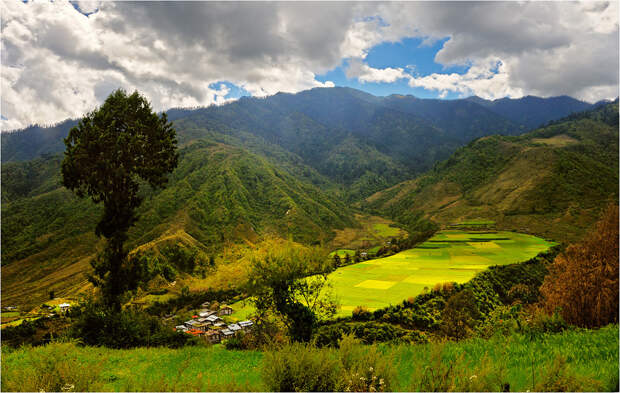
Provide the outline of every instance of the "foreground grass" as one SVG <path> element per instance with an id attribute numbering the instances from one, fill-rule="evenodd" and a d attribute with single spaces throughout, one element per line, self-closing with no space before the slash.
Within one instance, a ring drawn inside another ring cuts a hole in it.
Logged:
<path id="1" fill-rule="evenodd" d="M 259 391 L 270 390 L 261 377 L 264 353 L 256 351 L 228 351 L 221 346 L 207 347 L 188 347 L 176 350 L 163 348 L 146 348 L 123 350 L 78 346 L 72 343 L 56 343 L 41 347 L 10 350 L 2 346 L 1 391 L 58 391 L 62 390 L 85 391 Z M 458 343 L 390 346 L 382 347 L 384 354 L 392 357 L 397 376 L 392 385 L 396 391 L 416 390 L 416 376 L 427 367 L 436 367 L 437 353 L 441 363 L 468 377 L 484 369 L 503 367 L 504 380 L 509 383 L 511 391 L 526 391 L 539 384 L 545 373 L 560 356 L 566 360 L 566 368 L 570 373 L 599 382 L 583 385 L 585 390 L 613 391 L 618 387 L 618 325 L 611 325 L 599 330 L 580 330 L 551 335 L 544 335 L 534 339 L 519 335 L 488 340 L 474 339 Z"/>

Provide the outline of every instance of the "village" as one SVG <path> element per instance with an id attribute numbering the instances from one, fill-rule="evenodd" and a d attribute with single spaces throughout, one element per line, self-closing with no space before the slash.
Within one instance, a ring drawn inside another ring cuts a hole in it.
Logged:
<path id="1" fill-rule="evenodd" d="M 233 337 L 241 332 L 247 332 L 251 330 L 253 325 L 252 321 L 248 320 L 227 324 L 222 318 L 222 316 L 228 316 L 233 313 L 233 309 L 227 305 L 212 307 L 218 309 L 214 310 L 208 308 L 212 305 L 208 302 L 201 304 L 202 309 L 197 314 L 192 316 L 192 319 L 186 321 L 182 324 L 175 326 L 174 330 L 183 332 L 198 337 L 203 337 L 208 343 L 219 343 L 225 340 Z"/>

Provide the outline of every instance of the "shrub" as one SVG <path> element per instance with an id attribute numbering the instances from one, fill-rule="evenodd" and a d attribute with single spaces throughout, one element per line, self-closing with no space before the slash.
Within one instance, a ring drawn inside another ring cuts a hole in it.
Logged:
<path id="1" fill-rule="evenodd" d="M 509 391 L 510 387 L 507 378 L 503 362 L 495 363 L 485 354 L 478 366 L 473 368 L 465 362 L 463 353 L 455 359 L 447 359 L 444 355 L 444 344 L 431 347 L 430 362 L 423 368 L 418 368 L 413 372 L 409 391 L 445 392 L 452 391 L 460 392 L 473 391 L 483 392 L 488 391 Z"/>
<path id="2" fill-rule="evenodd" d="M 389 391 L 393 390 L 393 383 L 396 378 L 396 371 L 393 365 L 393 357 L 385 354 L 380 351 L 376 345 L 367 346 L 361 345 L 361 342 L 352 335 L 346 335 L 341 340 L 339 344 L 339 356 L 342 368 L 342 372 L 338 390 L 343 391 L 368 392 L 383 391 Z"/>
<path id="3" fill-rule="evenodd" d="M 480 315 L 476 304 L 474 295 L 471 289 L 467 289 L 450 296 L 442 313 L 442 318 L 441 331 L 447 336 L 458 340 L 467 337 L 470 333 Z"/>
<path id="4" fill-rule="evenodd" d="M 100 375 L 105 359 L 99 358 L 95 361 L 78 358 L 70 350 L 72 345 L 52 343 L 37 351 L 30 350 L 26 346 L 23 350 L 26 366 L 22 367 L 9 367 L 2 362 L 1 382 L 3 391 L 44 391 L 48 392 L 75 391 L 98 391 L 103 387 Z"/>
<path id="5" fill-rule="evenodd" d="M 363 306 L 357 306 L 352 312 L 352 318 L 353 320 L 364 321 L 371 319 L 372 315 L 372 314 L 368 309 L 367 307 Z"/>
<path id="6" fill-rule="evenodd" d="M 558 392 L 599 391 L 603 388 L 600 382 L 588 376 L 578 374 L 569 368 L 564 357 L 558 355 L 550 365 L 543 369 L 540 381 L 537 382 L 532 390 L 541 392 L 546 391 Z"/>
<path id="7" fill-rule="evenodd" d="M 131 310 L 126 310 L 120 313 L 111 311 L 95 303 L 89 302 L 82 305 L 80 312 L 72 326 L 72 336 L 79 339 L 86 345 L 98 346 L 100 345 L 112 348 L 128 348 L 144 346 L 162 346 L 177 347 L 194 343 L 187 334 L 176 332 L 165 326 L 156 318 L 142 312 Z"/>
<path id="8" fill-rule="evenodd" d="M 360 341 L 352 335 L 345 335 L 339 342 L 339 350 L 325 348 L 319 349 L 313 346 L 296 343 L 287 345 L 276 351 L 266 352 L 263 364 L 263 379 L 268 390 L 278 391 L 391 391 L 396 377 L 392 356 L 386 356 L 376 345 L 368 346 L 362 345 Z"/>
<path id="9" fill-rule="evenodd" d="M 322 350 L 302 343 L 294 343 L 283 347 L 279 350 L 265 353 L 263 364 L 262 375 L 268 391 L 335 391 L 340 378 L 340 363 L 332 350 Z"/>

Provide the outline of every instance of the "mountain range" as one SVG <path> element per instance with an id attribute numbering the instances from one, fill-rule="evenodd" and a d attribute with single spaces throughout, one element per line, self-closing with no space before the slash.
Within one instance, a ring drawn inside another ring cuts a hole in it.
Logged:
<path id="1" fill-rule="evenodd" d="M 305 244 L 328 243 L 337 230 L 360 227 L 355 214 L 364 211 L 390 217 L 412 232 L 429 223 L 441 226 L 466 218 L 492 218 L 500 227 L 534 233 L 562 241 L 577 239 L 592 222 L 602 205 L 617 198 L 618 180 L 617 103 L 592 105 L 567 97 L 486 101 L 475 97 L 459 100 L 430 100 L 398 95 L 378 97 L 350 88 L 318 88 L 295 94 L 278 94 L 265 98 L 246 98 L 221 106 L 195 109 L 168 109 L 167 116 L 173 121 L 179 139 L 180 161 L 165 191 L 144 189 L 139 221 L 129 234 L 129 248 L 175 243 L 213 255 L 235 242 L 253 243 L 264 236 L 286 237 Z M 19 302 L 25 296 L 42 302 L 51 287 L 59 293 L 71 293 L 87 285 L 83 274 L 102 245 L 92 232 L 102 208 L 86 199 L 79 199 L 60 185 L 60 166 L 66 133 L 77 121 L 71 119 L 49 128 L 35 126 L 2 135 L 2 301 Z"/>

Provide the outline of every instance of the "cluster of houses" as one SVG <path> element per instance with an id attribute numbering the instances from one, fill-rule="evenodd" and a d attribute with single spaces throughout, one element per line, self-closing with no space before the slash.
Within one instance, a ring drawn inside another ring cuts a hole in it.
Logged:
<path id="1" fill-rule="evenodd" d="M 217 311 L 206 309 L 210 304 L 207 302 L 202 304 L 203 310 L 181 325 L 176 326 L 175 330 L 184 332 L 199 337 L 203 337 L 209 342 L 214 343 L 218 343 L 225 339 L 230 338 L 242 331 L 246 332 L 251 329 L 253 322 L 249 320 L 231 324 L 227 324 L 222 320 L 221 316 L 233 314 L 232 308 L 227 306 L 222 307 Z"/>

